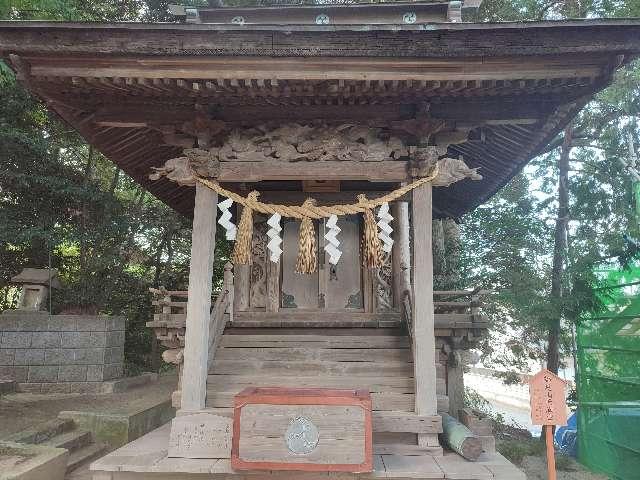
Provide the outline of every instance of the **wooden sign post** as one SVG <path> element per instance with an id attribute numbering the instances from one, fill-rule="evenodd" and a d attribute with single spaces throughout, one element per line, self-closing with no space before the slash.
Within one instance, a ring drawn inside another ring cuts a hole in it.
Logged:
<path id="1" fill-rule="evenodd" d="M 542 425 L 545 433 L 548 473 L 549 480 L 556 480 L 556 474 L 552 425 L 567 425 L 567 411 L 565 395 L 565 390 L 566 382 L 550 371 L 544 369 L 532 377 L 529 383 L 531 412 L 532 423 L 535 425 Z"/>

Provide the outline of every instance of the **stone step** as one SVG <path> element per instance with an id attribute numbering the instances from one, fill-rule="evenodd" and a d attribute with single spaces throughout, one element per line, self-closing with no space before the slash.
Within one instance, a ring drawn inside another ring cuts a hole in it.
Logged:
<path id="1" fill-rule="evenodd" d="M 84 464 L 101 457 L 106 454 L 107 446 L 101 443 L 92 443 L 70 453 L 67 465 L 67 473 L 71 472 Z"/>
<path id="2" fill-rule="evenodd" d="M 92 443 L 92 435 L 90 431 L 82 430 L 71 430 L 73 431 L 66 432 L 56 436 L 47 441 L 42 443 L 44 445 L 60 448 L 64 448 L 72 452 L 77 450 Z"/>
<path id="3" fill-rule="evenodd" d="M 15 434 L 6 439 L 7 440 L 19 443 L 36 444 L 45 442 L 59 435 L 72 430 L 75 426 L 73 420 L 69 419 L 61 419 L 57 418 L 33 426 Z"/>

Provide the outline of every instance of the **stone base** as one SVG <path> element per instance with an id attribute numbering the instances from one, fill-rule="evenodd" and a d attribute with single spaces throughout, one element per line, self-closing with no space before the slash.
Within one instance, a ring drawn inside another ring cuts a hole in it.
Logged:
<path id="1" fill-rule="evenodd" d="M 16 381 L 19 391 L 34 393 L 98 393 L 102 382 L 117 379 L 123 376 L 125 332 L 125 321 L 123 317 L 75 315 L 50 315 L 46 312 L 13 310 L 4 312 L 0 317 L 0 379 Z"/>
<path id="2" fill-rule="evenodd" d="M 63 448 L 55 448 L 36 445 L 31 445 L 9 442 L 0 442 L 0 480 L 8 479 L 13 480 L 64 480 L 67 465 L 68 455 L 68 451 Z M 3 463 L 9 460 L 14 450 L 18 455 L 22 453 L 29 458 L 26 460 L 12 466 Z"/>
<path id="3" fill-rule="evenodd" d="M 231 469 L 230 459 L 197 459 L 169 458 L 167 454 L 170 432 L 170 423 L 161 427 L 94 462 L 90 468 L 93 472 L 93 480 L 150 480 L 243 479 L 247 477 L 247 472 L 238 472 Z M 526 476 L 500 454 L 483 454 L 478 462 L 468 462 L 455 453 L 447 452 L 441 457 L 424 456 L 382 455 L 374 455 L 374 472 L 362 474 L 340 473 L 318 473 L 277 471 L 251 472 L 250 476 L 252 480 L 275 480 L 333 478 L 360 480 L 385 478 L 406 479 L 509 480 L 526 480 Z"/>
<path id="4" fill-rule="evenodd" d="M 60 419 L 70 419 L 82 429 L 91 431 L 95 440 L 108 444 L 111 449 L 120 447 L 144 435 L 171 420 L 175 415 L 175 411 L 172 407 L 170 401 L 166 398 L 158 399 L 121 413 L 105 413 L 77 411 L 64 411 L 59 414 Z"/>

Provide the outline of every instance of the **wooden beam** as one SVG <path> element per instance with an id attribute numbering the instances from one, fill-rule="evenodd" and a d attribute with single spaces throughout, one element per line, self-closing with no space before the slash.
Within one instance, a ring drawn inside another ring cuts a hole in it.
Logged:
<path id="1" fill-rule="evenodd" d="M 463 354 L 461 350 L 452 349 L 448 354 L 447 369 L 447 394 L 449 398 L 449 414 L 455 418 L 459 418 L 459 412 L 464 406 L 464 376 Z"/>
<path id="2" fill-rule="evenodd" d="M 295 58 L 235 57 L 190 57 L 182 58 L 168 57 L 139 59 L 135 58 L 80 58 L 49 55 L 45 57 L 26 57 L 31 65 L 31 75 L 41 77 L 117 78 L 206 79 L 264 79 L 308 80 L 433 81 L 487 80 L 509 80 L 584 77 L 597 77 L 603 73 L 603 67 L 594 63 L 592 58 L 581 55 L 548 57 L 533 57 L 524 62 L 518 57 L 470 58 L 455 59 L 445 58 L 328 58 L 299 57 Z"/>
<path id="3" fill-rule="evenodd" d="M 249 122 L 272 121 L 292 121 L 308 119 L 326 119 L 334 121 L 354 120 L 383 121 L 380 126 L 386 126 L 390 120 L 406 120 L 415 118 L 416 110 L 416 103 L 400 103 L 399 101 L 384 105 L 353 105 L 346 108 L 342 105 L 311 105 L 301 108 L 278 105 L 211 105 L 209 112 L 210 117 L 230 124 L 245 124 Z M 557 104 L 557 100 L 546 95 L 521 95 L 517 96 L 485 98 L 452 98 L 442 97 L 430 104 L 430 114 L 432 118 L 460 122 L 474 126 L 480 123 L 501 124 L 507 122 L 513 122 L 529 124 L 539 121 L 552 113 Z M 171 106 L 163 105 L 161 99 L 154 105 L 124 101 L 119 97 L 114 97 L 112 101 L 118 101 L 118 105 L 96 107 L 79 100 L 78 108 L 96 112 L 90 121 L 100 126 L 129 128 L 136 127 L 168 125 L 180 125 L 184 122 L 192 120 L 196 112 L 193 105 Z M 105 97 L 105 104 L 109 104 L 109 99 Z M 421 94 L 416 91 L 416 99 Z M 66 102 L 74 102 L 71 97 Z M 274 96 L 274 102 L 280 101 Z"/>
<path id="4" fill-rule="evenodd" d="M 432 188 L 429 183 L 412 190 L 411 220 L 413 231 L 413 270 L 412 281 L 413 319 L 412 323 L 413 329 L 412 339 L 414 362 L 414 376 L 416 384 L 415 407 L 416 415 L 435 415 L 437 410 L 435 350 L 433 291 L 432 225 Z M 419 437 L 419 444 L 424 444 Z M 424 437 L 428 441 L 433 439 Z"/>
<path id="5" fill-rule="evenodd" d="M 209 354 L 209 332 L 214 252 L 215 246 L 216 218 L 215 214 L 217 206 L 217 193 L 200 184 L 196 184 L 196 190 L 193 225 L 188 294 L 184 357 L 184 374 L 182 388 L 182 399 L 181 408 L 185 410 L 196 411 L 204 408 L 206 400 L 206 385 Z"/>
<path id="6" fill-rule="evenodd" d="M 399 52 L 416 57 L 434 57 L 441 56 L 490 58 L 497 55 L 512 55 L 527 56 L 557 54 L 569 58 L 575 55 L 597 56 L 614 52 L 637 52 L 640 48 L 640 27 L 634 19 L 581 19 L 573 21 L 553 22 L 445 23 L 426 25 L 382 25 L 354 31 L 353 25 L 288 25 L 278 26 L 222 24 L 120 23 L 89 24 L 62 22 L 5 22 L 0 28 L 0 55 L 8 52 L 20 54 L 57 54 L 106 55 L 116 59 L 118 55 L 157 55 L 160 50 L 167 55 L 261 55 L 278 57 L 315 56 L 397 56 Z"/>
<path id="7" fill-rule="evenodd" d="M 270 180 L 301 180 L 312 179 L 335 180 L 361 180 L 375 182 L 400 182 L 408 179 L 407 162 L 403 161 L 362 162 L 353 161 L 299 162 L 294 163 L 273 161 L 275 162 L 220 162 L 220 173 L 217 180 L 221 182 L 256 182 Z"/>

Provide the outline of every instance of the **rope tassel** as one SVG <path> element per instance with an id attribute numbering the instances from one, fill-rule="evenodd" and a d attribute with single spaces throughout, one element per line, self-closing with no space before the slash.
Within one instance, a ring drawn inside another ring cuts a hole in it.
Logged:
<path id="1" fill-rule="evenodd" d="M 234 249 L 231 260 L 234 265 L 247 265 L 251 264 L 251 247 L 253 232 L 253 210 L 246 204 L 245 204 L 242 211 L 239 224 L 238 224 Z M 258 191 L 252 191 L 246 198 L 251 202 L 256 202 L 259 195 Z"/>
<path id="2" fill-rule="evenodd" d="M 381 267 L 383 262 L 382 257 L 382 251 L 376 223 L 374 215 L 371 209 L 367 209 L 363 212 L 364 220 L 364 229 L 362 243 L 363 263 L 365 267 L 372 268 L 377 268 Z M 357 198 L 359 203 L 366 203 L 368 201 L 365 195 L 359 194 Z"/>
<path id="3" fill-rule="evenodd" d="M 317 259 L 316 236 L 313 220 L 305 216 L 302 220 L 299 232 L 298 253 L 296 265 L 296 272 L 302 274 L 309 274 L 314 273 L 317 269 Z M 307 207 L 315 205 L 315 200 L 308 199 L 303 203 L 303 207 Z"/>

